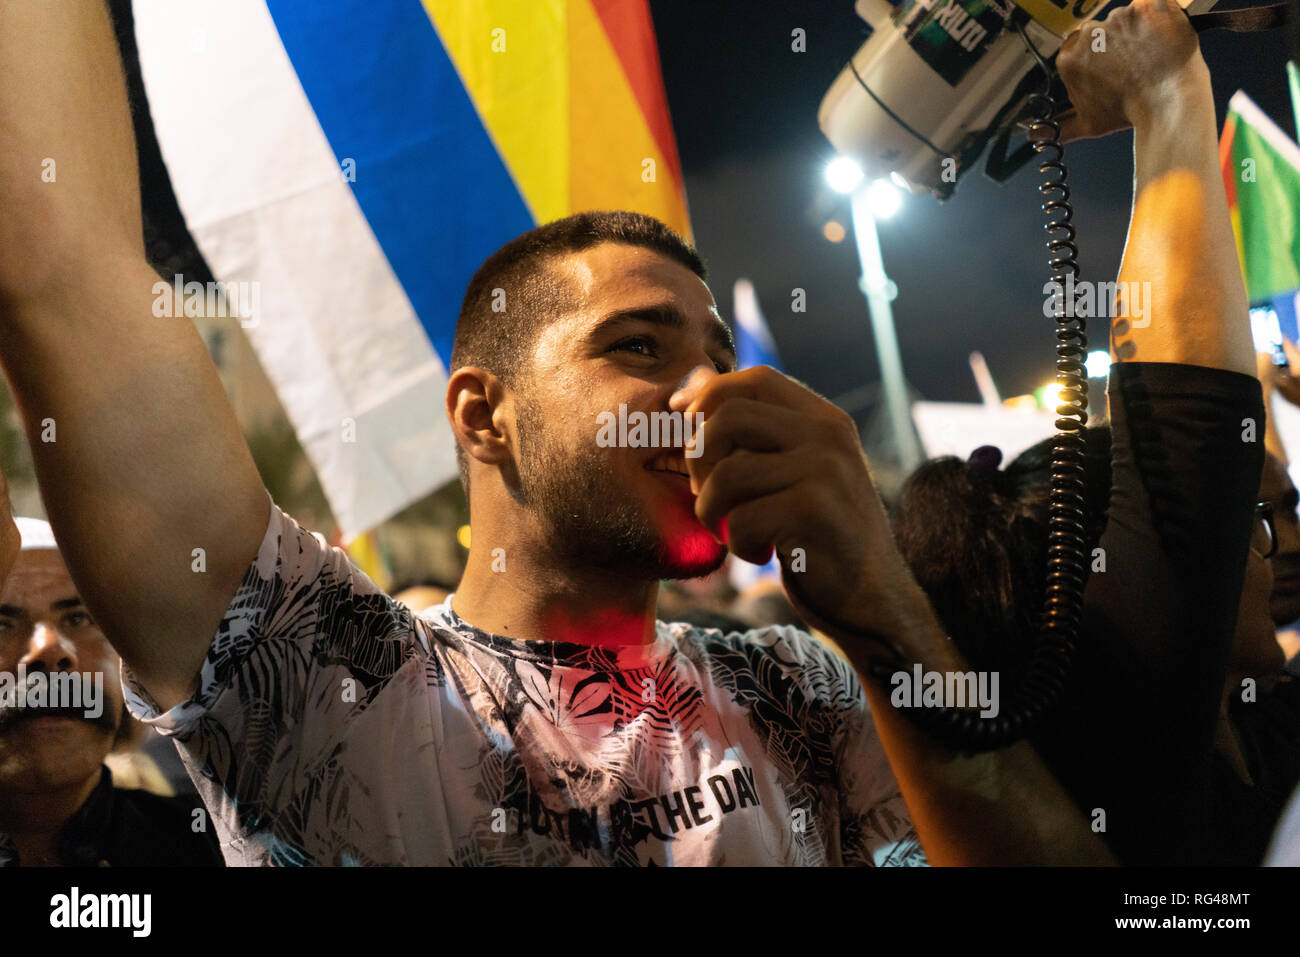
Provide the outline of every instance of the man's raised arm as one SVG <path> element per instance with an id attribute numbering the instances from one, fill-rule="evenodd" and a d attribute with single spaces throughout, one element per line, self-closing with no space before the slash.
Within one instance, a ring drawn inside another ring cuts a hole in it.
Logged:
<path id="1" fill-rule="evenodd" d="M 265 531 L 269 512 L 267 495 L 200 337 L 188 319 L 153 316 L 155 274 L 144 254 L 136 153 L 126 88 L 109 14 L 102 0 L 5 0 L 0 5 L 0 359 L 23 416 L 46 506 L 70 569 L 85 600 L 118 651 L 163 709 L 187 699 L 213 635 Z"/>
<path id="2" fill-rule="evenodd" d="M 1101 27 L 1108 32 L 1104 53 L 1092 48 L 1093 23 L 1086 24 L 1064 42 L 1057 64 L 1080 113 L 1063 127 L 1063 136 L 1096 136 L 1132 125 L 1135 145 L 1135 201 L 1119 279 L 1126 296 L 1123 313 L 1112 323 L 1114 358 L 1124 361 L 1185 363 L 1253 375 L 1257 372 L 1248 316 L 1248 302 L 1229 219 L 1226 193 L 1219 164 L 1215 111 L 1209 73 L 1188 18 L 1172 0 L 1137 0 L 1114 10 Z"/>

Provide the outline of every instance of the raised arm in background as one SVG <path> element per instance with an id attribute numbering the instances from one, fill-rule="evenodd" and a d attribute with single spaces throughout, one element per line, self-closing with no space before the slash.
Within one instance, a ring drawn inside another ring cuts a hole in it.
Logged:
<path id="1" fill-rule="evenodd" d="M 1231 227 L 1219 160 L 1216 118 L 1209 73 L 1187 16 L 1172 0 L 1136 0 L 1111 12 L 1103 24 L 1087 23 L 1065 40 L 1057 64 L 1079 114 L 1063 126 L 1062 137 L 1091 137 L 1133 126 L 1135 154 L 1135 201 L 1119 279 L 1125 289 L 1150 291 L 1150 302 L 1128 302 L 1134 317 L 1114 320 L 1112 357 L 1120 361 L 1185 363 L 1256 375 L 1246 293 Z M 1093 29 L 1105 30 L 1105 52 L 1093 50 Z"/>
<path id="2" fill-rule="evenodd" d="M 162 708 L 187 699 L 213 634 L 267 527 L 269 500 L 202 341 L 189 319 L 153 316 L 155 274 L 144 253 L 136 150 L 123 73 L 109 15 L 102 0 L 6 0 L 0 7 L 0 361 L 22 413 L 46 507 L 70 570 L 105 634 Z M 203 549 L 206 571 L 194 571 L 196 549 Z"/>

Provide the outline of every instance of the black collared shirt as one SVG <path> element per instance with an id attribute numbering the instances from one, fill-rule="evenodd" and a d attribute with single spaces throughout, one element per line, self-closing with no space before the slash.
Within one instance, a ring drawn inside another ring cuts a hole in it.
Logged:
<path id="1" fill-rule="evenodd" d="M 64 826 L 57 847 L 59 863 L 63 866 L 224 866 L 217 837 L 208 814 L 196 800 L 183 797 L 164 797 L 142 790 L 115 788 L 110 770 L 105 765 L 99 783 L 86 801 Z M 20 866 L 16 848 L 8 836 L 0 832 L 0 867 Z"/>

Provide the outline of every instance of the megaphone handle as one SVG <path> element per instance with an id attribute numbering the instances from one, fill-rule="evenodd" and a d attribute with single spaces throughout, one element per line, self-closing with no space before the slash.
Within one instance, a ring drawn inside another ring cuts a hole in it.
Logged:
<path id="1" fill-rule="evenodd" d="M 1214 29 L 1223 29 L 1235 32 L 1258 32 L 1282 26 L 1288 22 L 1288 4 L 1280 3 L 1264 6 L 1259 6 L 1230 10 L 1217 10 L 1188 16 L 1194 30 L 1198 33 Z"/>

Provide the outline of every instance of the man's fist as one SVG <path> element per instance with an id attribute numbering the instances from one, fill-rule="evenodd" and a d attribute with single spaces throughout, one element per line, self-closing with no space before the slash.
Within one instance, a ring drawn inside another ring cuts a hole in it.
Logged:
<path id="1" fill-rule="evenodd" d="M 1074 107 L 1074 113 L 1063 120 L 1061 139 L 1068 140 L 1094 137 L 1150 122 L 1177 100 L 1201 86 L 1208 91 L 1209 77 L 1191 21 L 1174 0 L 1135 0 L 1112 11 L 1103 22 L 1087 21 L 1065 39 L 1057 57 L 1057 67 Z"/>
<path id="2" fill-rule="evenodd" d="M 709 529 L 720 531 L 734 555 L 759 565 L 778 552 L 789 596 L 802 616 L 816 626 L 832 618 L 863 629 L 886 631 L 898 617 L 894 606 L 926 605 L 894 544 L 887 517 L 873 483 L 854 422 L 847 414 L 797 381 L 763 365 L 713 378 L 691 402 L 686 414 L 704 417 L 697 438 L 700 455 L 687 459 L 698 518 Z"/>

